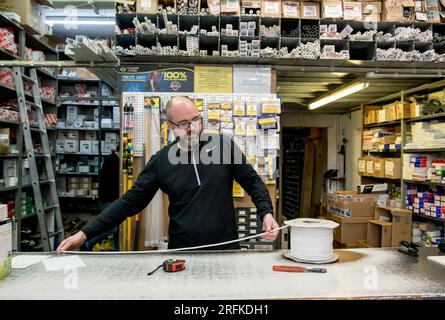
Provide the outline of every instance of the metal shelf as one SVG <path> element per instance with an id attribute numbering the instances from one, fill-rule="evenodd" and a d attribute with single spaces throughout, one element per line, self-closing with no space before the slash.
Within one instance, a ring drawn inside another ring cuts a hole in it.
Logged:
<path id="1" fill-rule="evenodd" d="M 81 176 L 97 176 L 100 174 L 96 173 L 87 173 L 71 172 L 65 172 L 57 171 L 56 174 L 63 175 Z"/>
<path id="2" fill-rule="evenodd" d="M 406 183 L 421 185 L 434 186 L 440 186 L 445 187 L 445 183 L 441 183 L 428 181 L 424 181 L 406 180 L 404 179 L 403 181 Z"/>
<path id="3" fill-rule="evenodd" d="M 60 103 L 59 106 L 64 105 L 82 106 L 100 106 L 100 104 L 84 103 L 78 103 L 74 102 L 76 103 L 62 102 L 64 103 Z"/>
<path id="4" fill-rule="evenodd" d="M 99 156 L 99 153 L 93 153 L 89 154 L 81 153 L 68 153 L 64 152 L 62 153 L 57 153 L 57 155 L 68 155 L 83 156 Z"/>
<path id="5" fill-rule="evenodd" d="M 96 79 L 82 78 L 71 78 L 58 76 L 58 80 L 60 81 L 67 82 L 96 82 L 96 83 L 101 81 L 100 79 Z"/>
<path id="6" fill-rule="evenodd" d="M 386 180 L 384 181 L 396 182 L 400 183 L 400 179 L 388 178 L 383 177 L 383 178 L 371 176 L 363 176 L 363 175 L 360 177 L 364 178 L 369 179 Z"/>
<path id="7" fill-rule="evenodd" d="M 78 199 L 89 199 L 93 200 L 98 199 L 98 197 L 88 196 L 72 196 L 62 195 L 58 195 L 59 198 L 63 198 Z"/>
<path id="8" fill-rule="evenodd" d="M 16 190 L 20 187 L 18 186 L 13 186 L 9 187 L 2 187 L 0 188 L 0 192 L 4 192 Z"/>
<path id="9" fill-rule="evenodd" d="M 404 153 L 432 153 L 445 152 L 445 148 L 437 148 L 433 149 L 403 149 Z"/>
<path id="10" fill-rule="evenodd" d="M 56 103 L 45 99 L 44 98 L 40 98 L 42 102 L 53 105 L 54 106 L 56 106 Z"/>
<path id="11" fill-rule="evenodd" d="M 22 123 L 14 121 L 2 120 L 0 118 L 0 124 L 8 124 L 15 125 L 19 125 Z"/>
<path id="12" fill-rule="evenodd" d="M 96 129 L 80 128 L 57 128 L 57 130 L 68 130 L 83 131 L 98 131 L 101 129 Z"/>
<path id="13" fill-rule="evenodd" d="M 51 78 L 55 80 L 57 80 L 57 76 L 46 71 L 40 68 L 36 68 L 37 72 L 41 74 L 42 75 L 44 75 Z"/>
<path id="14" fill-rule="evenodd" d="M 388 126 L 401 125 L 401 120 L 395 120 L 397 121 L 384 122 L 372 124 L 364 125 L 363 126 L 364 129 L 369 128 L 379 127 L 384 126 Z"/>
<path id="15" fill-rule="evenodd" d="M 445 113 L 436 113 L 438 114 L 434 114 L 423 116 L 418 117 L 405 120 L 405 122 L 409 123 L 414 122 L 416 122 L 428 120 L 432 120 L 436 119 L 445 118 Z"/>
<path id="16" fill-rule="evenodd" d="M 48 52 L 52 54 L 57 55 L 57 50 L 51 47 L 34 36 L 32 35 L 28 32 L 26 32 L 26 46 L 34 50 L 40 50 L 44 52 L 49 53 Z"/>
<path id="17" fill-rule="evenodd" d="M 438 218 L 424 215 L 422 214 L 412 213 L 413 216 L 416 217 L 424 218 L 430 220 L 443 223 L 445 222 L 445 220 L 443 219 Z"/>
<path id="18" fill-rule="evenodd" d="M 20 155 L 21 154 L 0 154 L 0 158 L 18 158 Z"/>
<path id="19" fill-rule="evenodd" d="M 0 47 L 0 60 L 6 60 L 5 57 L 9 59 L 15 59 L 19 60 L 20 58 L 20 57 L 9 51 Z"/>

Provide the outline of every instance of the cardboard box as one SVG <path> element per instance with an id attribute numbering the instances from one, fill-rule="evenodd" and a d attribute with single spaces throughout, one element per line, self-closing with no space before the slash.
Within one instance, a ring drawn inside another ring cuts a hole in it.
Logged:
<path id="1" fill-rule="evenodd" d="M 362 2 L 362 13 L 367 14 L 381 14 L 382 12 L 382 2 L 380 1 L 375 1 L 369 2 L 366 1 Z"/>
<path id="2" fill-rule="evenodd" d="M 328 0 L 330 1 L 322 1 L 321 8 L 322 6 L 322 18 L 335 18 L 333 19 L 343 18 L 343 5 L 342 1 L 334 1 Z"/>
<path id="3" fill-rule="evenodd" d="M 411 104 L 407 102 L 403 103 L 398 103 L 396 106 L 396 120 L 405 119 L 410 118 L 411 106 Z"/>
<path id="4" fill-rule="evenodd" d="M 296 19 L 300 18 L 301 14 L 301 11 L 300 2 L 294 1 L 283 1 L 282 4 L 282 17 L 285 18 L 296 18 Z"/>
<path id="5" fill-rule="evenodd" d="M 9 154 L 10 150 L 9 151 L 10 143 L 10 129 L 8 128 L 1 128 L 0 131 L 0 154 Z"/>
<path id="6" fill-rule="evenodd" d="M 44 15 L 42 6 L 36 2 L 31 0 L 22 0 L 18 1 L 14 0 L 2 0 L 0 3 L 0 11 L 9 11 L 17 13 L 20 17 L 20 23 L 25 26 L 32 29 L 33 33 L 44 33 L 45 28 L 44 19 Z"/>
<path id="7" fill-rule="evenodd" d="M 139 13 L 143 13 L 154 14 L 158 12 L 158 1 L 156 0 L 139 0 L 137 1 L 136 2 L 136 12 Z"/>
<path id="8" fill-rule="evenodd" d="M 343 19 L 347 20 L 351 20 L 362 21 L 362 2 L 343 1 Z"/>
<path id="9" fill-rule="evenodd" d="M 346 218 L 330 214 L 326 217 L 340 224 L 339 227 L 335 228 L 333 232 L 334 234 L 334 240 L 342 244 L 357 244 L 361 240 L 367 240 L 367 225 L 369 220 L 373 220 L 374 217 L 355 217 L 357 218 L 350 217 Z"/>
<path id="10" fill-rule="evenodd" d="M 105 141 L 108 142 L 112 142 L 116 143 L 118 140 L 118 134 L 116 133 L 108 132 L 106 133 L 105 134 Z"/>
<path id="11" fill-rule="evenodd" d="M 373 176 L 379 178 L 384 178 L 385 176 L 385 159 L 383 158 L 374 158 L 373 161 Z"/>
<path id="12" fill-rule="evenodd" d="M 400 0 L 386 0 L 386 1 L 382 3 L 382 21 L 394 22 L 398 22 L 403 20 L 403 9 Z"/>
<path id="13" fill-rule="evenodd" d="M 375 208 L 377 199 L 377 195 L 359 195 L 354 191 L 338 191 L 335 193 L 328 194 L 327 205 L 327 209 L 328 213 L 345 217 L 369 217 L 375 215 Z"/>
<path id="14" fill-rule="evenodd" d="M 12 248 L 12 220 L 7 220 L 0 223 L 0 280 L 8 276 L 11 272 Z"/>
<path id="15" fill-rule="evenodd" d="M 358 173 L 360 176 L 365 175 L 366 175 L 366 162 L 368 158 L 366 157 L 362 157 L 358 159 Z"/>
<path id="16" fill-rule="evenodd" d="M 388 107 L 389 111 L 389 116 L 388 121 L 396 121 L 397 119 L 397 109 L 396 105 L 392 105 Z"/>
<path id="17" fill-rule="evenodd" d="M 235 15 L 239 16 L 241 11 L 240 8 L 240 4 L 239 0 L 221 0 L 220 4 L 221 10 L 221 14 L 231 15 Z"/>
<path id="18" fill-rule="evenodd" d="M 410 210 L 403 209 L 390 207 L 376 207 L 375 212 L 375 221 L 385 221 L 391 223 L 391 235 L 390 242 L 392 247 L 399 247 L 402 240 L 410 242 L 411 241 L 412 225 L 412 214 Z"/>
<path id="19" fill-rule="evenodd" d="M 81 140 L 80 142 L 80 146 L 79 151 L 80 153 L 91 154 L 92 152 L 92 141 L 90 140 Z"/>
<path id="20" fill-rule="evenodd" d="M 393 136 L 387 136 L 380 138 L 380 144 L 394 144 L 396 142 L 397 136 L 395 135 L 391 135 Z"/>
<path id="21" fill-rule="evenodd" d="M 320 3 L 316 2 L 302 2 L 301 5 L 301 10 L 300 15 L 301 13 L 301 19 L 320 19 Z"/>
<path id="22" fill-rule="evenodd" d="M 384 168 L 384 172 L 385 172 L 384 176 L 385 178 L 396 179 L 401 179 L 401 159 L 399 158 L 387 158 L 386 160 L 385 158 Z"/>
<path id="23" fill-rule="evenodd" d="M 377 123 L 377 112 L 375 111 L 382 110 L 382 107 L 380 106 L 365 106 L 364 109 L 364 124 L 370 124 Z"/>
<path id="24" fill-rule="evenodd" d="M 65 140 L 64 143 L 64 152 L 69 153 L 77 153 L 79 149 L 79 141 L 77 140 Z"/>
<path id="25" fill-rule="evenodd" d="M 64 150 L 65 140 L 57 140 L 56 143 L 56 153 L 64 153 Z"/>
<path id="26" fill-rule="evenodd" d="M 367 226 L 367 244 L 371 247 L 391 247 L 392 223 L 384 221 L 374 220 L 369 220 Z"/>
<path id="27" fill-rule="evenodd" d="M 281 16 L 281 1 L 279 0 L 264 0 L 262 1 L 261 2 L 261 16 L 264 17 L 273 17 L 280 18 Z"/>
<path id="28" fill-rule="evenodd" d="M 374 162 L 373 158 L 367 158 L 366 161 L 366 175 L 369 176 L 374 176 L 374 165 L 373 160 Z"/>
<path id="29" fill-rule="evenodd" d="M 8 218 L 8 208 L 7 204 L 0 204 L 0 223 L 6 221 Z"/>

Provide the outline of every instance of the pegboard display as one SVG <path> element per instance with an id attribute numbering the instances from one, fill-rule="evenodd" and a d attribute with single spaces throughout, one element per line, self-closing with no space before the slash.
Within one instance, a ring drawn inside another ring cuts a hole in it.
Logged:
<path id="1" fill-rule="evenodd" d="M 274 94 L 253 95 L 249 94 L 234 94 L 164 93 L 124 92 L 123 97 L 123 103 L 130 101 L 134 108 L 134 127 L 133 156 L 144 156 L 147 133 L 147 126 L 144 121 L 147 108 L 144 103 L 149 97 L 159 97 L 161 114 L 159 124 L 160 129 L 166 123 L 165 112 L 166 105 L 171 98 L 179 95 L 186 96 L 195 101 L 203 118 L 204 130 L 210 133 L 223 134 L 231 137 L 237 144 L 266 183 L 275 184 L 277 173 L 276 159 L 279 147 L 279 135 L 280 121 L 279 116 L 281 109 L 281 100 Z M 167 142 L 172 142 L 174 136 L 169 132 Z M 165 137 L 160 135 L 165 145 Z"/>

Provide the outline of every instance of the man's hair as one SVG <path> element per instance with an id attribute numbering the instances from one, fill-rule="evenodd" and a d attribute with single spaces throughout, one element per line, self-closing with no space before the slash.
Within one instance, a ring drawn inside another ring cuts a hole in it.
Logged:
<path id="1" fill-rule="evenodd" d="M 171 109 L 173 105 L 173 100 L 179 97 L 185 98 L 189 100 L 194 104 L 196 103 L 189 97 L 187 96 L 176 96 L 174 97 L 173 97 L 167 102 L 165 110 L 166 114 L 168 120 L 171 120 Z"/>

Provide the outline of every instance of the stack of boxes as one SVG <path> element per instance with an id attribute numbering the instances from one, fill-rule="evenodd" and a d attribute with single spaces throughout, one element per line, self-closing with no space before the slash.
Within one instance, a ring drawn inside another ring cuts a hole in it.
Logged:
<path id="1" fill-rule="evenodd" d="M 56 142 L 56 153 L 79 153 L 88 155 L 89 154 L 99 154 L 99 143 L 96 131 L 89 131 L 81 132 L 74 130 L 60 130 L 58 133 L 58 138 Z"/>
<path id="2" fill-rule="evenodd" d="M 415 187 L 407 189 L 406 202 L 407 208 L 416 214 L 428 216 L 435 218 L 441 219 L 445 219 L 445 197 L 442 193 L 432 192 L 419 192 Z"/>
<path id="3" fill-rule="evenodd" d="M 102 145 L 101 146 L 101 152 L 103 155 L 107 155 L 117 148 L 118 144 L 119 135 L 116 133 L 112 132 L 109 132 L 105 133 L 105 141 L 101 141 Z"/>
<path id="4" fill-rule="evenodd" d="M 412 229 L 412 242 L 416 244 L 420 245 L 424 247 L 437 247 L 444 238 L 444 230 L 443 226 L 439 226 L 435 224 L 428 222 L 413 222 Z"/>
<path id="5" fill-rule="evenodd" d="M 59 155 L 56 159 L 56 171 L 63 173 L 99 173 L 99 160 L 97 156 L 90 159 L 82 160 L 84 159 L 72 161 L 72 158 L 63 156 L 64 155 Z"/>
<path id="6" fill-rule="evenodd" d="M 409 149 L 438 148 L 445 148 L 445 124 L 443 121 L 436 120 L 428 122 L 416 122 L 411 125 L 411 139 L 407 138 L 407 142 L 405 147 Z"/>
<path id="7" fill-rule="evenodd" d="M 412 216 L 410 210 L 388 207 L 376 207 L 375 212 L 374 219 L 369 221 L 367 227 L 367 243 L 361 242 L 362 245 L 366 247 L 399 247 L 401 241 L 411 241 Z"/>
<path id="8" fill-rule="evenodd" d="M 62 195 L 76 197 L 98 197 L 98 187 L 99 187 L 97 182 L 93 182 L 93 177 L 68 177 L 66 181 L 67 183 L 67 192 L 63 192 L 63 185 L 61 188 L 59 184 L 59 189 Z"/>
<path id="9" fill-rule="evenodd" d="M 18 44 L 16 43 L 14 33 L 12 28 L 0 28 L 0 47 L 12 53 L 13 54 L 17 55 L 19 54 L 18 49 Z"/>
<path id="10" fill-rule="evenodd" d="M 4 278 L 11 273 L 12 248 L 12 220 L 8 216 L 8 206 L 5 204 L 0 204 L 0 280 Z"/>
<path id="11" fill-rule="evenodd" d="M 364 130 L 363 133 L 363 138 L 362 151 L 393 151 L 400 150 L 401 146 L 401 137 L 400 132 L 394 128 L 374 128 L 376 129 Z"/>
<path id="12" fill-rule="evenodd" d="M 369 220 L 373 219 L 378 195 L 373 195 L 369 194 L 365 195 L 358 194 L 353 191 L 339 191 L 335 193 L 328 194 L 327 205 L 328 219 L 332 220 L 340 224 L 339 228 L 334 229 L 334 239 L 337 243 L 347 247 L 352 247 L 357 246 L 359 241 L 366 239 L 367 233 L 367 224 Z"/>
<path id="13" fill-rule="evenodd" d="M 57 128 L 62 129 L 99 129 L 99 110 L 96 108 L 92 110 L 83 109 L 81 113 L 77 106 L 72 105 L 68 105 L 66 109 L 67 111 L 66 120 L 60 119 L 57 124 Z"/>
<path id="14" fill-rule="evenodd" d="M 445 161 L 438 159 L 438 155 L 430 154 L 403 154 L 403 178 L 407 180 L 424 181 L 430 180 L 436 182 L 442 182 L 442 178 L 444 174 L 443 170 Z"/>
<path id="15" fill-rule="evenodd" d="M 3 187 L 8 187 L 17 186 L 18 184 L 18 172 L 17 168 L 18 162 L 16 159 L 3 159 Z"/>
<path id="16" fill-rule="evenodd" d="M 262 225 L 260 217 L 256 214 L 256 208 L 237 208 L 235 210 L 238 223 L 238 234 L 239 238 L 242 238 L 258 234 L 263 233 Z M 246 240 L 240 243 L 240 247 L 246 249 L 273 249 L 273 241 L 270 241 L 259 238 L 252 239 Z"/>
<path id="17" fill-rule="evenodd" d="M 401 162 L 400 158 L 390 158 L 368 157 L 361 157 L 358 161 L 358 173 L 360 176 L 364 176 L 380 178 L 397 179 L 401 179 Z"/>
<path id="18" fill-rule="evenodd" d="M 383 106 L 364 106 L 364 125 L 393 121 L 402 119 L 406 119 L 411 117 L 411 111 L 412 107 L 410 103 L 403 103 L 398 102 Z"/>

